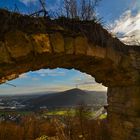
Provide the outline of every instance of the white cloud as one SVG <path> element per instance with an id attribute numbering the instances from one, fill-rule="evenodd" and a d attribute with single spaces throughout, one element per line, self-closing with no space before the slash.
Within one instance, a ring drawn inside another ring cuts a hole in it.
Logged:
<path id="1" fill-rule="evenodd" d="M 107 87 L 106 87 L 101 84 L 95 83 L 96 84 L 92 84 L 88 85 L 90 84 L 85 85 L 81 85 L 80 87 L 80 85 L 77 87 L 83 90 L 96 91 L 102 91 L 107 92 Z"/>
<path id="2" fill-rule="evenodd" d="M 29 78 L 27 77 L 29 76 L 25 73 L 23 74 L 22 74 L 18 77 L 21 79 Z"/>
<path id="3" fill-rule="evenodd" d="M 121 39 L 124 43 L 131 44 L 138 44 L 140 41 L 140 12 L 138 13 L 134 16 L 133 16 L 131 11 L 129 10 L 127 11 L 117 20 L 112 24 L 111 25 L 111 32 Z"/>
<path id="4" fill-rule="evenodd" d="M 58 76 L 65 76 L 66 74 L 64 70 L 63 71 L 58 69 L 52 69 L 54 70 L 46 69 L 42 69 L 40 70 L 35 72 L 33 72 L 38 74 L 42 77 L 49 76 L 55 76 L 53 77 Z"/>
<path id="5" fill-rule="evenodd" d="M 57 72 L 55 73 L 48 73 L 49 76 L 55 76 L 53 77 L 58 76 L 65 76 L 65 73 L 63 72 Z"/>
<path id="6" fill-rule="evenodd" d="M 30 3 L 34 4 L 39 0 L 18 0 L 21 2 L 25 4 L 25 5 L 32 4 Z"/>
<path id="7" fill-rule="evenodd" d="M 130 8 L 133 12 L 133 10 L 136 11 L 140 10 L 140 0 L 132 0 L 130 3 L 129 10 Z"/>

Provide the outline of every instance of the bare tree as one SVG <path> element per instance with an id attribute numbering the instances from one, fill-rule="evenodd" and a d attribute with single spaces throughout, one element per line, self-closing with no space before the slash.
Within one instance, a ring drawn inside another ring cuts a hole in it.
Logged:
<path id="1" fill-rule="evenodd" d="M 64 9 L 66 13 L 66 14 L 67 19 L 70 15 L 70 4 L 69 0 L 64 0 Z"/>
<path id="2" fill-rule="evenodd" d="M 63 14 L 66 14 L 66 17 L 69 18 L 76 18 L 77 16 L 77 9 L 78 11 L 77 6 L 77 0 L 64 0 L 64 12 L 67 12 Z"/>
<path id="3" fill-rule="evenodd" d="M 77 12 L 78 8 L 77 10 L 77 4 L 76 0 L 70 0 L 70 14 L 71 18 L 76 18 L 77 16 Z"/>
<path id="4" fill-rule="evenodd" d="M 100 0 L 64 0 L 63 5 L 64 3 L 64 10 L 63 8 L 64 14 L 67 18 L 73 18 L 71 19 L 78 18 L 82 20 L 90 20 L 95 19 L 96 15 L 95 12 L 95 8 L 98 4 Z"/>
<path id="5" fill-rule="evenodd" d="M 80 15 L 81 13 L 81 18 L 84 19 L 85 19 L 86 9 L 86 1 L 85 0 L 81 0 L 81 11 Z"/>
<path id="6" fill-rule="evenodd" d="M 100 0 L 80 0 L 81 4 L 80 2 L 81 6 L 80 15 L 80 19 L 85 20 L 92 20 L 96 18 L 96 14 L 95 9 L 98 4 Z"/>

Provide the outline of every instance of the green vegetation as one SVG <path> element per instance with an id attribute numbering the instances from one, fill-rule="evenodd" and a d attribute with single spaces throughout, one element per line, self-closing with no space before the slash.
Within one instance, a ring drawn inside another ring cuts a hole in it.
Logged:
<path id="1" fill-rule="evenodd" d="M 101 119 L 106 119 L 107 118 L 107 114 L 102 114 L 99 118 L 99 119 L 103 120 Z"/>
<path id="2" fill-rule="evenodd" d="M 68 110 L 56 110 L 50 111 L 44 114 L 47 115 L 59 115 L 57 116 L 61 115 L 59 116 L 65 116 L 69 114 L 70 116 L 74 116 L 75 114 L 75 109 L 72 109 Z"/>

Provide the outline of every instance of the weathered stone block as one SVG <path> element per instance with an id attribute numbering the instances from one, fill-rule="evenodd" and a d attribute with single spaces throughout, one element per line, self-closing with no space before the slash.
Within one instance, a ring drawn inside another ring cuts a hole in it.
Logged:
<path id="1" fill-rule="evenodd" d="M 114 62 L 114 64 L 118 65 L 121 59 L 121 54 L 120 54 L 116 51 L 112 48 L 114 47 L 107 47 L 106 50 L 106 58 L 108 58 Z"/>
<path id="2" fill-rule="evenodd" d="M 98 46 L 94 46 L 90 45 L 90 47 L 88 47 L 87 51 L 87 55 L 101 58 L 105 58 L 106 53 L 106 49 Z"/>
<path id="3" fill-rule="evenodd" d="M 47 34 L 35 34 L 37 35 L 32 35 L 33 40 L 32 44 L 33 42 L 34 51 L 40 54 L 43 53 L 45 53 L 50 52 L 48 53 L 52 52 L 52 49 L 50 44 L 49 35 Z"/>
<path id="4" fill-rule="evenodd" d="M 76 36 L 75 43 L 75 54 L 86 54 L 88 46 L 89 46 L 88 41 L 86 37 L 78 36 L 77 38 Z"/>
<path id="5" fill-rule="evenodd" d="M 73 54 L 74 52 L 74 38 L 70 37 L 68 37 L 64 39 L 65 43 L 65 48 L 66 54 Z"/>
<path id="6" fill-rule="evenodd" d="M 64 39 L 62 35 L 63 34 L 56 32 L 58 33 L 51 34 L 50 36 L 50 40 L 52 48 L 52 49 L 55 53 L 59 53 L 64 52 Z"/>
<path id="7" fill-rule="evenodd" d="M 8 76 L 6 76 L 7 81 L 8 80 L 11 80 L 17 78 L 18 78 L 18 74 L 12 74 Z"/>
<path id="8" fill-rule="evenodd" d="M 26 56 L 32 51 L 32 43 L 30 41 L 29 37 L 27 35 L 20 31 L 12 31 L 8 33 L 5 36 L 6 41 L 6 45 L 7 49 L 11 56 L 11 57 L 16 58 Z"/>
<path id="9" fill-rule="evenodd" d="M 0 63 L 10 63 L 11 62 L 9 54 L 7 50 L 6 49 L 6 45 L 5 47 L 4 43 L 0 42 Z"/>
<path id="10" fill-rule="evenodd" d="M 109 88 L 108 93 L 108 101 L 109 105 L 108 112 L 109 127 L 111 134 L 111 140 L 139 140 L 140 138 L 139 132 L 137 133 L 135 133 L 134 129 L 138 130 L 140 125 L 140 94 L 139 96 L 140 91 L 140 87 L 138 86 L 129 86 L 127 87 L 117 87 Z M 115 138 L 117 137 L 118 139 Z"/>

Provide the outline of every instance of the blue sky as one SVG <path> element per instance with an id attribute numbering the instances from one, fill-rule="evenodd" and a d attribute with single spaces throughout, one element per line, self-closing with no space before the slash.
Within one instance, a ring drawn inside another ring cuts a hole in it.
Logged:
<path id="1" fill-rule="evenodd" d="M 103 17 L 103 20 L 108 23 L 112 22 L 120 17 L 125 11 L 130 10 L 133 12 L 137 12 L 138 8 L 134 6 L 139 3 L 140 5 L 140 1 L 138 0 L 102 0 L 100 3 L 99 8 L 98 6 L 98 11 L 100 16 Z"/>
<path id="2" fill-rule="evenodd" d="M 93 89 L 97 91 L 104 91 L 107 89 L 104 87 L 100 85 L 102 84 L 97 84 L 94 79 L 94 78 L 89 75 L 88 75 L 85 73 L 81 73 L 81 72 L 74 69 L 70 70 L 58 68 L 56 69 L 51 70 L 49 69 L 42 69 L 38 71 L 30 72 L 20 75 L 20 77 L 18 79 L 10 81 L 9 83 L 11 83 L 14 85 L 16 85 L 16 87 L 8 86 L 10 85 L 2 84 L 0 87 L 0 93 L 3 94 L 11 94 L 24 93 L 41 92 L 60 91 L 78 87 L 84 90 L 93 90 Z"/>
<path id="3" fill-rule="evenodd" d="M 118 18 L 127 10 L 132 10 L 133 12 L 137 12 L 137 11 L 140 7 L 140 0 L 101 0 L 98 7 L 97 6 L 97 11 L 100 17 L 103 17 L 103 20 L 108 23 L 111 22 L 112 22 Z M 38 0 L 0 0 L 0 7 L 7 7 L 9 9 L 14 9 L 14 4 L 16 3 L 19 8 L 21 12 L 29 11 L 29 8 L 34 9 L 40 8 L 39 7 L 39 5 Z M 62 0 L 46 0 L 47 6 L 47 8 L 53 10 L 55 9 L 61 5 Z"/>
<path id="4" fill-rule="evenodd" d="M 84 73 L 82 73 L 73 69 L 71 70 L 61 69 L 60 68 L 53 70 L 49 70 L 49 69 L 32 72 L 26 73 L 27 74 L 22 74 L 18 79 L 10 81 L 9 83 L 11 83 L 17 86 L 18 87 L 12 87 L 5 84 L 0 85 L 0 94 L 14 94 L 29 93 L 43 91 L 51 91 L 64 90 L 76 87 L 77 84 L 79 88 L 91 90 L 106 91 L 106 88 L 101 85 L 96 83 L 93 77 Z M 140 37 L 140 0 L 102 0 L 97 8 L 97 12 L 98 16 L 103 18 L 103 22 L 111 27 L 110 31 L 116 34 L 119 33 L 126 35 L 130 34 L 135 33 L 134 30 L 138 31 L 137 32 L 137 37 L 139 41 Z M 39 4 L 38 4 L 37 0 L 0 0 L 0 7 L 3 8 L 7 8 L 11 10 L 14 9 L 14 4 L 16 3 L 20 11 L 24 13 L 29 12 L 30 12 L 29 8 L 31 9 L 35 9 L 39 8 Z M 47 2 L 47 8 L 52 10 L 56 10 L 61 4 L 62 0 L 46 0 Z M 129 39 L 127 38 L 123 38 L 125 41 Z"/>

